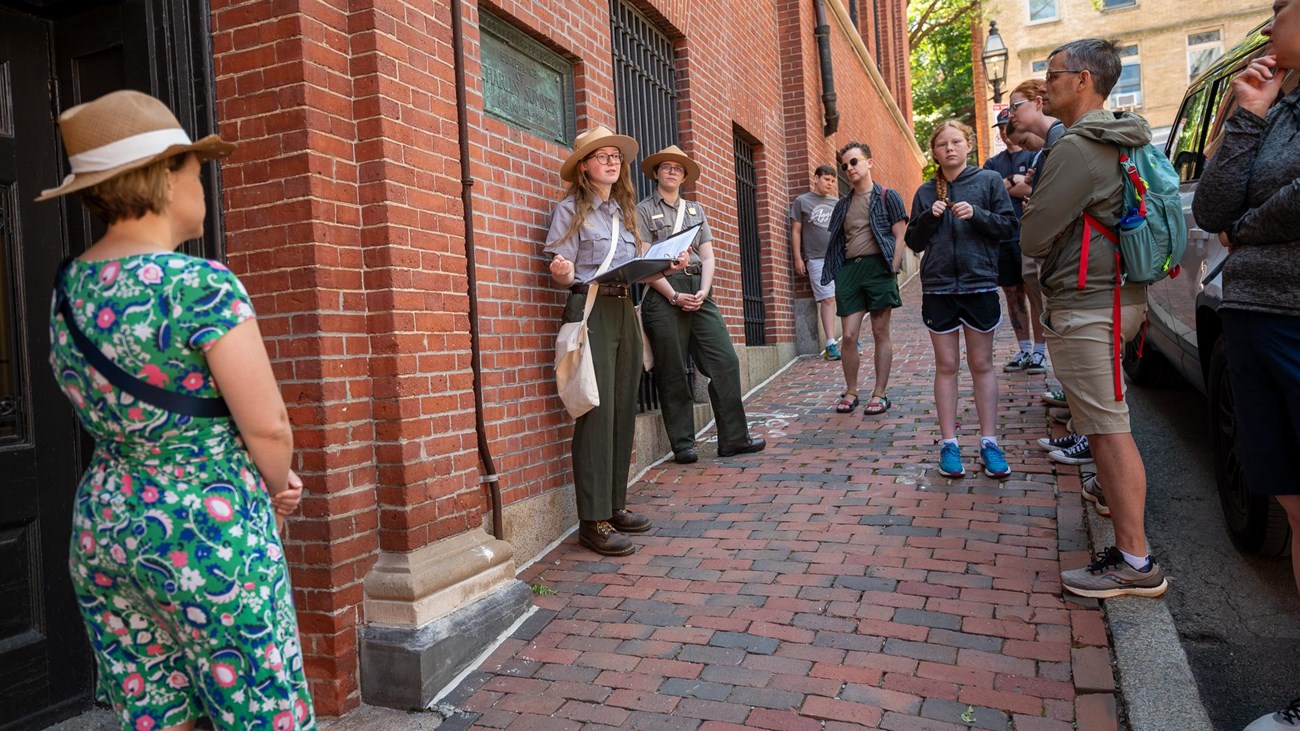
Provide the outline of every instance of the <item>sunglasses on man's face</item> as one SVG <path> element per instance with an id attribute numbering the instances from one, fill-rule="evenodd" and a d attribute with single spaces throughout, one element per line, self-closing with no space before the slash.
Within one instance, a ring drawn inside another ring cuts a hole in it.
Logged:
<path id="1" fill-rule="evenodd" d="M 866 158 L 862 158 L 855 157 L 846 162 L 841 164 L 841 169 L 845 171 L 857 166 L 861 162 Z"/>

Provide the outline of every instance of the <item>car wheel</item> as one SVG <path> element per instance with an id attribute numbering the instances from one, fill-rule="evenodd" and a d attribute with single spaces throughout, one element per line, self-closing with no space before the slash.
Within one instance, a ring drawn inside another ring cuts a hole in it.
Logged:
<path id="1" fill-rule="evenodd" d="M 1140 327 L 1136 336 L 1125 344 L 1123 348 L 1121 361 L 1123 369 L 1130 383 L 1141 386 L 1153 386 L 1169 384 L 1173 381 L 1175 374 L 1173 367 L 1147 340 L 1147 330 L 1150 324 L 1146 320 Z M 1139 355 L 1139 345 L 1142 349 Z"/>
<path id="2" fill-rule="evenodd" d="M 1228 365 L 1224 339 L 1219 337 L 1213 346 L 1208 381 L 1210 424 L 1217 486 L 1224 516 L 1232 541 L 1243 551 L 1270 556 L 1282 556 L 1288 548 L 1290 533 L 1285 512 L 1272 496 L 1250 493 L 1236 443 L 1236 418 L 1228 375 Z"/>

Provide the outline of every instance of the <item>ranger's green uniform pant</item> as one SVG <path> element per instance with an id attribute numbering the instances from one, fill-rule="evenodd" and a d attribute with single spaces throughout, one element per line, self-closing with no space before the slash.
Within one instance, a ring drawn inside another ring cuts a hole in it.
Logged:
<path id="1" fill-rule="evenodd" d="M 718 428 L 719 446 L 728 447 L 747 444 L 749 434 L 742 398 L 738 359 L 719 309 L 711 299 L 707 299 L 699 310 L 691 312 L 681 310 L 651 288 L 647 288 L 642 305 L 643 322 L 654 354 L 654 374 L 664 423 L 673 450 L 678 451 L 695 446 L 695 428 L 692 391 L 685 370 L 687 352 L 696 366 L 709 379 L 709 395 Z M 697 274 L 677 273 L 666 278 L 675 290 L 684 294 L 693 294 L 699 290 L 702 278 Z"/>
<path id="2" fill-rule="evenodd" d="M 626 508 L 627 483 L 633 447 L 639 383 L 643 371 L 642 342 L 631 298 L 599 295 L 588 321 L 588 331 L 601 404 L 576 420 L 572 442 L 572 459 L 578 515 L 580 520 L 596 521 L 609 519 L 614 511 Z M 566 306 L 563 322 L 581 321 L 587 294 L 570 293 Z"/>

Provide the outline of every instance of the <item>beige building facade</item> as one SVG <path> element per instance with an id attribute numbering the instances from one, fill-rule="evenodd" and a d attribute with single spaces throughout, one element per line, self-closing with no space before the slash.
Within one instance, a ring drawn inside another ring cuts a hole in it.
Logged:
<path id="1" fill-rule="evenodd" d="M 986 20 L 995 20 L 1009 51 L 1007 88 L 1012 88 L 1023 80 L 1044 75 L 1048 53 L 1066 42 L 1086 37 L 1104 37 L 1122 41 L 1124 70 L 1110 98 L 1110 108 L 1131 110 L 1145 116 L 1157 132 L 1172 125 L 1186 87 L 1193 78 L 1270 15 L 1270 4 L 1261 0 L 984 0 L 983 9 Z"/>

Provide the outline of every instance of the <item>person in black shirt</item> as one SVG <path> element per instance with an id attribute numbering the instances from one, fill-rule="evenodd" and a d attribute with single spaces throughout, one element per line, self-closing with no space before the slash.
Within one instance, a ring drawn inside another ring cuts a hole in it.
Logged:
<path id="1" fill-rule="evenodd" d="M 1036 374 L 1045 372 L 1045 339 L 1041 323 L 1033 320 L 1033 346 L 1030 341 L 1031 313 L 1026 292 L 1019 241 L 1017 237 L 1004 242 L 999 252 L 998 270 L 998 283 L 1006 297 L 1008 313 L 1020 350 L 1004 367 L 1005 372 L 1026 372 Z M 1001 110 L 994 125 L 1007 149 L 987 159 L 982 168 L 996 172 L 1002 177 L 1017 218 L 1022 214 L 1023 200 L 1032 190 L 1025 177 L 1035 156 L 1030 152 L 1020 149 L 1009 140 L 1006 128 L 1011 117 L 1007 110 Z M 1040 314 L 1035 306 L 1033 315 Z"/>

